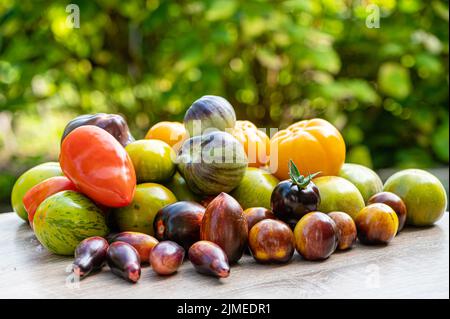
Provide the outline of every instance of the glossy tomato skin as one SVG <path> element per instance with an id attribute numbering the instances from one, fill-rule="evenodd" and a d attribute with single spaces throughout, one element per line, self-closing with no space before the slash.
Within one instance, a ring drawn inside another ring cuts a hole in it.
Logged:
<path id="1" fill-rule="evenodd" d="M 62 144 L 59 158 L 61 167 L 65 175 L 76 185 L 79 190 L 97 203 L 110 207 L 121 207 L 126 206 L 131 203 L 135 192 L 136 184 L 136 177 L 134 168 L 131 159 L 123 147 L 114 137 L 104 130 L 96 126 L 86 125 L 77 128 L 67 135 Z"/>
<path id="2" fill-rule="evenodd" d="M 320 194 L 316 185 L 312 181 L 303 189 L 301 189 L 290 180 L 286 180 L 281 182 L 277 185 L 272 193 L 271 200 L 271 207 L 274 215 L 279 219 L 285 222 L 293 229 L 301 218 L 309 212 L 317 210 L 317 208 L 320 203 Z"/>
<path id="3" fill-rule="evenodd" d="M 174 241 L 183 247 L 186 251 L 196 242 L 200 240 L 200 229 L 205 211 L 205 207 L 195 202 L 183 201 L 179 201 L 172 204 L 165 206 L 159 210 L 154 219 L 153 225 L 156 238 L 161 241 L 166 240 Z"/>
<path id="4" fill-rule="evenodd" d="M 177 122 L 162 121 L 162 122 L 157 123 L 150 128 L 146 134 L 145 139 L 154 139 L 161 140 L 165 142 L 169 145 L 176 150 L 180 148 L 183 142 L 187 137 L 185 128 L 183 123 Z"/>
<path id="5" fill-rule="evenodd" d="M 266 165 L 269 159 L 270 149 L 270 140 L 266 133 L 256 127 L 252 122 L 248 121 L 236 121 L 236 125 L 232 131 L 232 135 L 243 145 L 248 159 L 248 167 L 261 167 Z"/>
<path id="6" fill-rule="evenodd" d="M 63 173 L 58 162 L 48 162 L 36 166 L 28 170 L 21 175 L 16 181 L 11 192 L 11 205 L 14 211 L 20 218 L 26 221 L 28 220 L 28 215 L 23 204 L 23 198 L 28 190 L 39 183 L 51 177 L 58 176 L 62 176 Z"/>
<path id="7" fill-rule="evenodd" d="M 75 118 L 68 123 L 63 133 L 61 143 L 67 135 L 72 131 L 78 127 L 85 125 L 94 125 L 103 129 L 112 135 L 124 147 L 135 140 L 129 130 L 128 125 L 124 118 L 121 115 L 115 114 L 96 113 L 98 114 L 87 114 L 81 115 Z"/>
<path id="8" fill-rule="evenodd" d="M 57 176 L 55 177 L 51 177 L 36 185 L 29 190 L 27 192 L 23 198 L 23 203 L 26 210 L 28 214 L 28 219 L 31 227 L 33 228 L 33 219 L 36 211 L 39 205 L 48 197 L 61 191 L 70 190 L 77 191 L 76 185 L 65 176 Z"/>
<path id="9" fill-rule="evenodd" d="M 338 130 L 330 123 L 322 119 L 314 119 L 297 122 L 286 129 L 278 132 L 272 137 L 270 145 L 271 154 L 270 159 L 270 168 L 274 175 L 281 180 L 289 179 L 289 171 L 288 166 L 289 160 L 293 160 L 296 164 L 301 174 L 306 176 L 315 172 L 321 172 L 320 176 L 338 175 L 339 171 L 345 160 L 346 149 L 344 139 Z"/>

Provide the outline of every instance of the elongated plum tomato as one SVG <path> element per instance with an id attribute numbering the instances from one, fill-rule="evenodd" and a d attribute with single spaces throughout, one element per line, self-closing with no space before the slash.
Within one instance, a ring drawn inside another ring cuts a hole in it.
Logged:
<path id="1" fill-rule="evenodd" d="M 289 179 L 288 161 L 291 159 L 296 163 L 301 174 L 306 176 L 314 172 L 321 172 L 320 176 L 338 175 L 339 171 L 345 160 L 346 147 L 343 138 L 338 130 L 330 123 L 322 119 L 314 119 L 297 122 L 286 129 L 278 132 L 272 137 L 270 147 L 270 168 L 274 175 L 281 180 Z"/>
<path id="2" fill-rule="evenodd" d="M 36 210 L 41 203 L 43 201 L 48 197 L 61 191 L 67 190 L 71 190 L 76 191 L 77 189 L 75 185 L 67 177 L 61 176 L 57 176 L 55 177 L 49 178 L 31 188 L 27 192 L 23 198 L 23 203 L 26 210 L 28 214 L 28 219 L 31 227 L 33 228 L 33 220 Z"/>
<path id="3" fill-rule="evenodd" d="M 114 137 L 104 130 L 95 126 L 87 125 L 74 129 L 64 140 L 61 147 L 60 162 L 61 167 L 64 173 L 77 187 L 80 191 L 98 203 L 110 207 L 122 207 L 130 204 L 134 196 L 136 185 L 136 177 L 134 168 L 130 158 L 126 151 Z"/>

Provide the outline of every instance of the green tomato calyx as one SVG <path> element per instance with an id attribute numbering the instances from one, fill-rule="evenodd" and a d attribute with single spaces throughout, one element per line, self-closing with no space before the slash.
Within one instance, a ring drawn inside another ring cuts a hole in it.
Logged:
<path id="1" fill-rule="evenodd" d="M 305 177 L 305 176 L 301 175 L 297 167 L 293 161 L 294 160 L 289 160 L 289 175 L 291 180 L 293 184 L 297 185 L 299 189 L 303 189 L 307 187 L 314 177 L 315 177 L 321 173 L 322 172 L 317 172 L 309 175 Z"/>

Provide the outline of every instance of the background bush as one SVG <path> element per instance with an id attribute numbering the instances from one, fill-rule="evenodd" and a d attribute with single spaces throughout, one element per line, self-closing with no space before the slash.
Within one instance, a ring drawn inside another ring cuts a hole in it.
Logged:
<path id="1" fill-rule="evenodd" d="M 10 191 L 16 177 L 26 169 L 40 162 L 58 159 L 59 139 L 66 122 L 78 114 L 97 112 L 121 113 L 126 117 L 135 137 L 142 137 L 151 125 L 161 120 L 182 120 L 185 111 L 195 99 L 205 94 L 224 95 L 235 107 L 239 118 L 251 120 L 260 127 L 284 127 L 295 121 L 318 116 L 330 120 L 343 132 L 348 146 L 348 161 L 361 163 L 375 168 L 394 167 L 425 167 L 448 166 L 449 157 L 448 76 L 448 42 L 449 10 L 447 1 L 395 0 L 376 1 L 314 0 L 261 1 L 251 0 L 165 1 L 161 0 L 33 1 L 1 0 L 0 9 L 0 202 L 8 204 Z M 69 29 L 66 24 L 67 14 L 65 8 L 68 3 L 77 3 L 80 8 L 80 29 Z M 367 6 L 376 3 L 381 9 L 380 29 L 366 27 Z"/>

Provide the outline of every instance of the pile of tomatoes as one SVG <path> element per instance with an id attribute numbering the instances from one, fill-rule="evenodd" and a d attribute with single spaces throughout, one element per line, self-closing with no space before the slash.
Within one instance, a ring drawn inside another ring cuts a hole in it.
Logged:
<path id="1" fill-rule="evenodd" d="M 135 140 L 122 116 L 114 114 L 82 115 L 69 122 L 62 136 L 59 163 L 48 163 L 37 166 L 24 173 L 17 181 L 12 194 L 13 208 L 20 217 L 28 221 L 40 243 L 52 253 L 75 256 L 73 272 L 82 278 L 101 269 L 107 263 L 112 272 L 132 282 L 140 280 L 141 264 L 149 263 L 159 275 L 175 274 L 187 256 L 198 272 L 222 278 L 230 275 L 230 266 L 238 262 L 247 252 L 259 263 L 284 263 L 290 261 L 296 250 L 305 260 L 324 260 L 336 250 L 350 249 L 358 239 L 363 244 L 388 244 L 406 224 L 418 226 L 430 225 L 440 219 L 448 204 L 443 185 L 433 175 L 421 170 L 405 170 L 393 175 L 384 185 L 375 172 L 364 166 L 345 163 L 346 145 L 338 129 L 323 119 L 303 120 L 273 134 L 260 130 L 252 122 L 236 120 L 233 107 L 224 98 L 206 95 L 193 103 L 187 112 L 184 123 L 163 121 L 152 126 L 143 139 Z M 235 156 L 243 154 L 244 162 L 208 162 L 204 156 L 215 151 L 230 153 Z M 191 136 L 197 120 L 207 125 L 232 126 L 224 131 L 220 127 L 207 134 L 202 127 L 200 136 Z M 233 145 L 230 152 L 224 144 Z M 199 150 L 192 146 L 198 142 Z"/>

